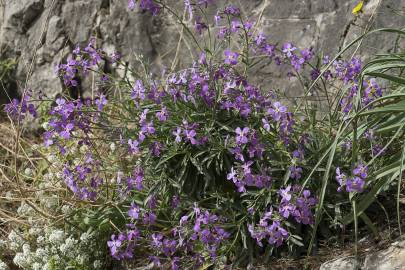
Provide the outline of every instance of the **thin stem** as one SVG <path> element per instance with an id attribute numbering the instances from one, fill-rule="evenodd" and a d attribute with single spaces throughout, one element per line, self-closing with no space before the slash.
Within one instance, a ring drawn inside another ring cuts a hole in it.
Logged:
<path id="1" fill-rule="evenodd" d="M 397 199 L 396 203 L 397 213 L 397 219 L 399 231 L 400 237 L 402 237 L 401 221 L 400 208 L 400 195 L 402 178 L 403 166 L 403 162 L 405 154 L 405 144 L 404 142 L 401 158 L 400 173 L 398 181 L 397 192 Z"/>

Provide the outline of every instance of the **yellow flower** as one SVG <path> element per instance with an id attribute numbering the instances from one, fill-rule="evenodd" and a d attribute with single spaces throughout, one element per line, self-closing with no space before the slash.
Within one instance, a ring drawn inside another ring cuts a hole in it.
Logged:
<path id="1" fill-rule="evenodd" d="M 353 8 L 352 13 L 356 15 L 357 14 L 360 12 L 361 12 L 362 8 L 364 4 L 364 1 L 363 0 L 361 1 Z"/>

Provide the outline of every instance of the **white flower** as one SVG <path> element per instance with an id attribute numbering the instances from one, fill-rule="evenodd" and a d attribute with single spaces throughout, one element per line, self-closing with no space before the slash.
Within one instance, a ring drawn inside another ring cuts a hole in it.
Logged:
<path id="1" fill-rule="evenodd" d="M 58 197 L 57 195 L 53 195 L 50 197 L 45 197 L 44 199 L 45 205 L 48 209 L 52 209 L 56 207 L 58 204 Z"/>
<path id="2" fill-rule="evenodd" d="M 47 173 L 43 176 L 44 180 L 49 181 L 53 180 L 53 179 L 55 176 L 53 172 L 49 172 Z M 48 183 L 45 183 L 45 185 L 46 187 Z"/>
<path id="3" fill-rule="evenodd" d="M 32 169 L 28 167 L 24 170 L 24 174 L 28 176 L 32 176 L 33 171 L 32 170 Z"/>
<path id="4" fill-rule="evenodd" d="M 113 152 L 115 152 L 116 148 L 116 145 L 113 141 L 110 145 L 110 150 Z"/>
<path id="5" fill-rule="evenodd" d="M 8 270 L 8 267 L 4 262 L 0 260 L 0 270 Z"/>
<path id="6" fill-rule="evenodd" d="M 49 242 L 56 245 L 63 243 L 64 241 L 65 234 L 64 233 L 62 230 L 56 230 L 52 231 L 48 238 Z"/>
<path id="7" fill-rule="evenodd" d="M 16 253 L 15 257 L 13 259 L 13 263 L 18 266 L 22 267 L 24 269 L 29 268 L 31 264 L 30 258 L 24 255 L 23 253 L 19 252 L 20 253 Z"/>
<path id="8" fill-rule="evenodd" d="M 92 238 L 91 234 L 89 233 L 85 232 L 80 236 L 80 240 L 82 241 L 82 244 L 91 244 L 89 243 Z"/>
<path id="9" fill-rule="evenodd" d="M 79 150 L 81 152 L 79 153 L 86 154 L 89 148 L 87 145 L 82 145 Z"/>
<path id="10" fill-rule="evenodd" d="M 86 264 L 87 260 L 88 262 L 90 258 L 89 255 L 85 254 L 79 254 L 77 257 L 77 262 L 81 264 Z"/>
<path id="11" fill-rule="evenodd" d="M 41 234 L 42 231 L 43 230 L 37 227 L 34 227 L 29 229 L 28 233 L 33 236 L 37 236 Z"/>
<path id="12" fill-rule="evenodd" d="M 24 242 L 24 241 L 15 231 L 11 231 L 8 236 L 10 247 L 11 250 L 15 251 L 19 249 L 22 245 Z"/>
<path id="13" fill-rule="evenodd" d="M 42 270 L 43 269 L 43 265 L 39 264 L 41 263 L 36 262 L 32 265 L 32 269 L 35 270 Z"/>
<path id="14" fill-rule="evenodd" d="M 44 244 L 46 239 L 45 238 L 44 236 L 38 236 L 37 239 L 37 244 L 39 245 L 43 245 Z"/>
<path id="15" fill-rule="evenodd" d="M 48 161 L 52 163 L 56 162 L 57 160 L 57 159 L 56 155 L 52 154 L 51 154 L 49 155 L 48 156 Z"/>
<path id="16" fill-rule="evenodd" d="M 28 215 L 33 212 L 33 209 L 27 204 L 23 202 L 22 202 L 18 209 L 17 208 L 17 213 L 20 215 Z"/>
<path id="17" fill-rule="evenodd" d="M 62 213 L 66 215 L 71 213 L 72 211 L 72 207 L 68 205 L 63 205 L 61 209 Z"/>
<path id="18" fill-rule="evenodd" d="M 95 260 L 93 263 L 94 270 L 95 269 L 102 269 L 103 265 L 103 263 L 99 260 Z"/>
<path id="19" fill-rule="evenodd" d="M 44 122 L 42 125 L 42 127 L 46 130 L 48 130 L 49 124 L 48 122 Z"/>
<path id="20" fill-rule="evenodd" d="M 31 252 L 30 245 L 28 243 L 25 243 L 22 248 L 24 255 L 28 256 L 28 254 L 29 256 Z"/>
<path id="21" fill-rule="evenodd" d="M 8 199 L 12 199 L 13 197 L 13 193 L 11 191 L 7 191 L 5 195 L 6 198 Z"/>
<path id="22" fill-rule="evenodd" d="M 75 246 L 76 246 L 78 241 L 70 237 L 66 239 L 64 244 L 61 245 L 60 248 L 59 248 L 62 253 L 63 254 L 67 256 L 74 257 Z"/>
<path id="23" fill-rule="evenodd" d="M 0 239 L 0 251 L 5 249 L 7 246 L 7 242 L 4 240 Z"/>

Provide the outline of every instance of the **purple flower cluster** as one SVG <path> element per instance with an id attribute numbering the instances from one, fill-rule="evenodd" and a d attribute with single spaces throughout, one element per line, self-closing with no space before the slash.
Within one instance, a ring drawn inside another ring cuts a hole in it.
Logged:
<path id="1" fill-rule="evenodd" d="M 77 77 L 80 75 L 79 72 L 84 76 L 88 74 L 90 70 L 98 66 L 102 59 L 103 51 L 96 49 L 96 39 L 92 38 L 88 44 L 83 50 L 78 46 L 74 49 L 71 56 L 67 59 L 66 64 L 59 64 L 56 68 L 56 72 L 63 78 L 65 86 L 77 86 L 78 84 Z"/>
<path id="2" fill-rule="evenodd" d="M 302 195 L 299 195 L 301 188 L 298 184 L 292 187 L 290 186 L 279 190 L 279 195 L 281 199 L 278 212 L 274 212 L 272 207 L 268 212 L 265 212 L 256 226 L 251 223 L 248 227 L 249 231 L 252 237 L 256 240 L 258 245 L 262 247 L 263 245 L 262 240 L 266 239 L 268 243 L 273 246 L 279 247 L 288 239 L 289 235 L 288 231 L 282 227 L 282 222 L 288 219 L 290 216 L 294 218 L 296 222 L 301 223 L 306 225 L 313 224 L 314 220 L 312 210 L 317 203 L 317 199 L 311 195 L 309 190 L 303 190 Z"/>
<path id="3" fill-rule="evenodd" d="M 56 106 L 52 107 L 49 113 L 51 117 L 49 121 L 49 128 L 43 135 L 45 147 L 55 144 L 59 146 L 62 153 L 66 151 L 63 148 L 64 141 L 71 139 L 72 132 L 77 129 L 86 134 L 90 133 L 92 120 L 96 118 L 96 114 L 85 113 L 83 110 L 92 106 L 91 100 L 86 100 L 84 103 L 80 100 L 68 101 L 62 98 L 58 98 L 56 101 Z M 107 101 L 101 101 L 101 99 L 97 99 L 98 107 L 102 108 Z M 85 140 L 80 142 L 81 143 L 85 142 Z"/>
<path id="4" fill-rule="evenodd" d="M 153 16 L 155 16 L 159 14 L 161 10 L 161 7 L 156 3 L 152 0 L 128 0 L 128 9 L 130 10 L 134 10 L 136 6 L 137 3 L 138 5 L 140 10 L 143 11 L 147 11 L 151 12 Z"/>
<path id="5" fill-rule="evenodd" d="M 295 52 L 299 50 L 291 43 L 285 43 L 282 48 L 282 52 L 284 57 L 289 60 L 292 67 L 297 71 L 301 70 L 301 69 L 305 62 L 308 62 L 313 58 L 314 54 L 312 50 L 312 48 L 306 49 L 299 51 L 299 55 Z"/>
<path id="6" fill-rule="evenodd" d="M 84 200 L 88 200 L 95 201 L 97 197 L 98 189 L 103 183 L 102 178 L 96 173 L 99 168 L 99 164 L 89 154 L 87 158 L 84 163 L 73 167 L 68 164 L 65 164 L 63 170 L 63 175 L 64 181 L 66 185 L 79 199 Z"/>
<path id="7" fill-rule="evenodd" d="M 249 225 L 248 228 L 252 238 L 254 238 L 259 246 L 263 247 L 262 240 L 266 239 L 269 244 L 276 247 L 280 246 L 288 239 L 289 235 L 288 231 L 282 227 L 280 221 L 276 220 L 273 220 L 273 211 L 271 208 L 270 211 L 265 213 L 259 223 L 257 227 L 252 224 Z"/>
<path id="8" fill-rule="evenodd" d="M 156 216 L 150 212 L 143 209 L 134 203 L 132 203 L 127 215 L 131 218 L 131 223 L 127 225 L 127 230 L 117 235 L 113 234 L 107 244 L 113 257 L 119 260 L 131 258 L 134 256 L 134 251 L 142 244 L 143 249 L 148 248 L 153 255 L 149 257 L 155 267 L 159 267 L 163 264 L 162 260 L 170 262 L 173 270 L 180 269 L 180 265 L 190 260 L 196 265 L 202 265 L 204 262 L 203 252 L 208 252 L 212 260 L 216 259 L 218 250 L 230 236 L 219 224 L 225 222 L 223 218 L 194 206 L 194 210 L 192 214 L 180 217 L 179 225 L 174 227 L 170 233 L 155 232 L 152 226 L 156 221 Z M 147 220 L 153 215 L 153 222 L 147 222 Z M 146 226 L 150 226 L 141 230 L 137 229 Z"/>
<path id="9" fill-rule="evenodd" d="M 335 76 L 340 79 L 345 83 L 347 84 L 347 83 L 356 81 L 356 77 L 360 74 L 362 68 L 362 64 L 360 59 L 355 57 L 348 61 L 340 60 L 333 62 L 333 66 L 335 70 Z"/>
<path id="10" fill-rule="evenodd" d="M 136 227 L 132 226 L 128 226 L 128 230 L 126 232 L 122 232 L 117 235 L 113 234 L 111 237 L 111 240 L 107 241 L 108 246 L 112 257 L 118 260 L 127 259 L 133 258 L 133 251 L 136 245 L 140 238 L 140 231 Z"/>
<path id="11" fill-rule="evenodd" d="M 365 88 L 363 93 L 362 102 L 365 105 L 367 105 L 372 101 L 377 98 L 381 97 L 383 93 L 382 90 L 382 89 L 378 84 L 375 78 L 371 78 L 367 81 L 363 82 L 363 87 Z"/>
<path id="12" fill-rule="evenodd" d="M 28 89 L 20 102 L 18 99 L 13 99 L 10 103 L 6 104 L 4 109 L 7 114 L 11 119 L 16 120 L 24 120 L 28 112 L 32 117 L 36 118 L 38 114 L 36 108 L 34 104 L 30 102 L 31 100 L 31 91 L 29 90 Z"/>
<path id="13" fill-rule="evenodd" d="M 254 161 L 249 161 L 240 165 L 239 164 L 235 171 L 234 167 L 231 168 L 231 172 L 227 174 L 227 179 L 233 182 L 237 188 L 238 192 L 246 192 L 246 187 L 268 188 L 270 187 L 271 183 L 271 178 L 265 170 L 260 174 L 254 174 L 251 167 Z"/>
<path id="14" fill-rule="evenodd" d="M 338 192 L 339 190 L 339 192 L 346 188 L 346 192 L 356 192 L 360 193 L 363 192 L 365 186 L 365 182 L 368 175 L 368 167 L 362 163 L 359 163 L 353 170 L 353 174 L 351 177 L 347 177 L 346 173 L 341 172 L 340 167 L 336 168 L 336 180 L 339 184 Z"/>
<path id="15" fill-rule="evenodd" d="M 311 197 L 311 194 L 309 190 L 303 190 L 302 195 L 299 195 L 301 187 L 297 185 L 292 187 L 288 186 L 284 189 L 280 189 L 279 192 L 281 199 L 279 207 L 279 212 L 283 218 L 288 219 L 291 215 L 295 220 L 296 222 L 301 223 L 307 225 L 313 223 L 313 215 L 311 209 L 316 205 L 317 201 L 315 197 Z"/>

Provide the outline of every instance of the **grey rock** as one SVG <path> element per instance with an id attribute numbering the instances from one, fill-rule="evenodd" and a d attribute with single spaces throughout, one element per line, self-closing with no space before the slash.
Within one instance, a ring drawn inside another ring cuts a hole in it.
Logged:
<path id="1" fill-rule="evenodd" d="M 147 13 L 127 10 L 127 0 L 9 0 L 0 2 L 0 58 L 18 58 L 19 62 L 16 73 L 18 81 L 25 82 L 27 74 L 32 74 L 35 79 L 30 78 L 31 88 L 38 87 L 52 96 L 63 89 L 52 70 L 54 66 L 64 60 L 76 44 L 86 44 L 90 37 L 97 37 L 97 45 L 111 52 L 120 52 L 124 61 L 133 68 L 137 67 L 136 59 L 140 54 L 152 67 L 152 71 L 158 72 L 166 67 L 184 68 L 190 64 L 197 55 L 195 49 L 184 41 L 179 43 L 181 28 L 175 23 L 176 19 L 170 15 L 154 17 Z M 281 44 L 287 41 L 294 41 L 298 47 L 313 47 L 316 52 L 322 51 L 328 54 L 334 54 L 342 47 L 363 33 L 364 27 L 369 26 L 373 29 L 381 27 L 404 27 L 405 17 L 392 12 L 392 8 L 400 10 L 405 7 L 405 0 L 384 0 L 377 6 L 378 0 L 367 1 L 361 15 L 355 16 L 350 13 L 354 4 L 352 0 L 260 0 L 226 0 L 217 2 L 207 10 L 208 16 L 212 18 L 217 9 L 231 3 L 239 6 L 245 14 L 255 18 L 262 10 L 264 23 L 261 30 L 269 36 L 270 41 Z M 286 70 L 276 68 L 270 63 L 264 62 L 250 74 L 250 79 L 258 83 L 265 89 L 278 89 L 288 97 L 298 96 L 300 87 L 297 80 L 285 78 Z M 366 56 L 376 52 L 405 47 L 405 39 L 396 43 L 396 36 L 387 32 L 376 35 L 370 35 L 364 42 L 358 53 Z M 167 0 L 181 13 L 183 9 L 183 1 Z M 92 91 L 86 88 L 91 86 L 87 80 L 83 80 L 82 92 Z M 174 66 L 172 62 L 177 54 L 177 61 Z"/>
<path id="2" fill-rule="evenodd" d="M 363 269 L 368 270 L 400 270 L 405 269 L 405 240 L 394 245 L 393 245 L 387 249 L 366 256 L 363 267 Z"/>
<path id="3" fill-rule="evenodd" d="M 58 16 L 52 16 L 49 21 L 48 26 L 46 37 L 46 44 L 49 45 L 53 44 L 56 41 L 63 31 L 63 26 L 62 19 Z"/>
<path id="4" fill-rule="evenodd" d="M 370 270 L 400 270 L 405 269 L 405 241 L 402 241 L 393 243 L 389 248 L 380 251 L 372 252 L 368 253 L 364 258 L 359 258 L 359 262 L 364 261 L 364 263 L 357 265 L 361 268 L 356 268 L 356 261 L 354 257 L 346 257 L 340 258 L 326 262 L 321 265 L 320 270 L 338 270 L 342 269 L 347 270 L 355 269 Z"/>
<path id="5" fill-rule="evenodd" d="M 354 270 L 358 269 L 356 267 L 357 263 L 355 258 L 353 257 L 343 257 L 345 258 L 340 258 L 330 261 L 327 262 L 321 265 L 320 270 Z"/>

